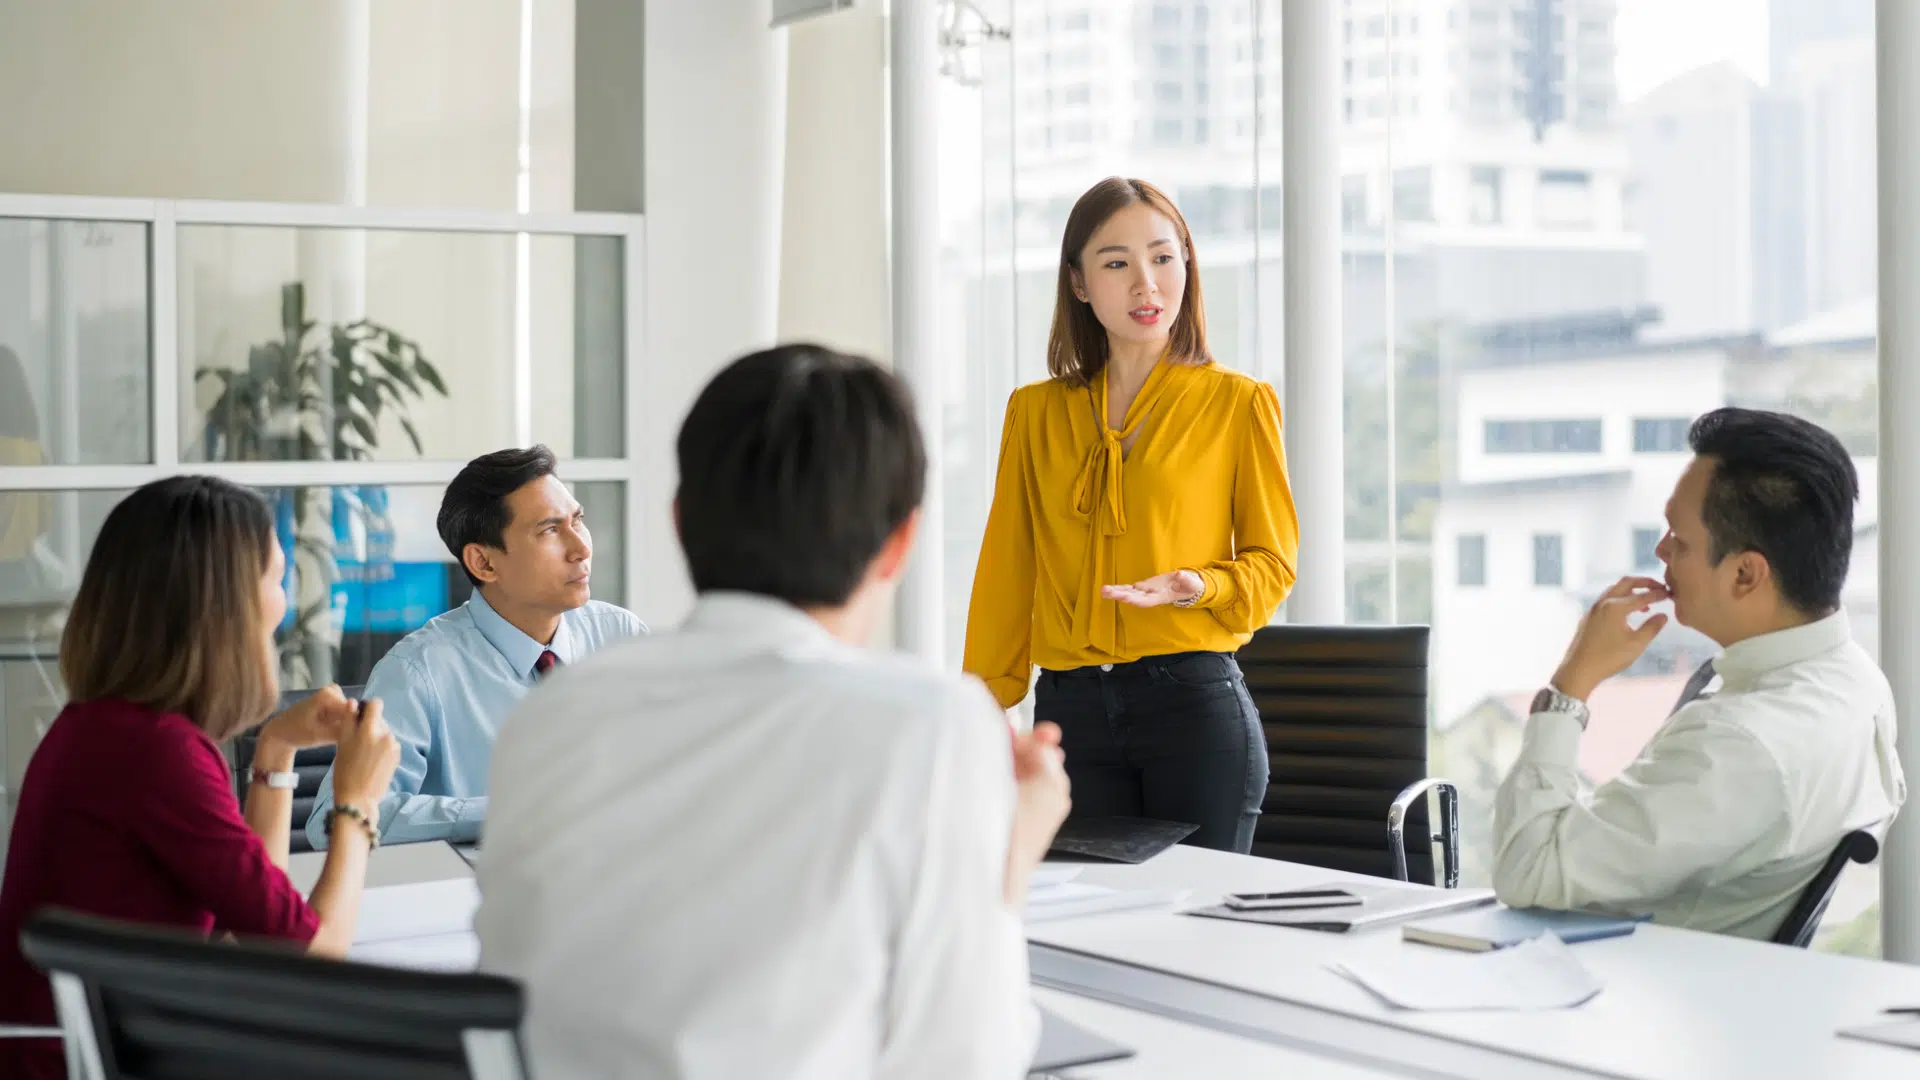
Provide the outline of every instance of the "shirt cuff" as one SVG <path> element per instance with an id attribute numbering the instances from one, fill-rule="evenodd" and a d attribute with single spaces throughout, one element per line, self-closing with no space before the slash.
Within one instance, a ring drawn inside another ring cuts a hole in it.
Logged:
<path id="1" fill-rule="evenodd" d="M 1202 592 L 1191 606 L 1208 609 L 1216 609 L 1231 605 L 1237 598 L 1237 588 L 1231 575 L 1219 568 L 1189 568 L 1199 575 L 1203 583 Z"/>
<path id="2" fill-rule="evenodd" d="M 1028 694 L 1031 683 L 1031 676 L 1024 677 L 1016 676 L 1005 676 L 983 679 L 985 685 L 1002 709 L 1009 709 L 1019 704 Z"/>
<path id="3" fill-rule="evenodd" d="M 1574 767 L 1577 763 L 1579 745 L 1583 730 L 1576 717 L 1560 712 L 1533 713 L 1526 722 L 1519 758 L 1524 761 L 1568 767 Z"/>

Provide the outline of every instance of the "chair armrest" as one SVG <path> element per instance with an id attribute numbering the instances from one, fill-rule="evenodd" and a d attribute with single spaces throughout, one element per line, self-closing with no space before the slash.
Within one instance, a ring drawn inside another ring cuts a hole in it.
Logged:
<path id="1" fill-rule="evenodd" d="M 1435 883 L 1449 889 L 1457 887 L 1459 878 L 1458 801 L 1457 787 L 1450 781 L 1439 777 L 1429 777 L 1410 785 L 1398 794 L 1390 805 L 1388 815 L 1389 843 L 1398 880 L 1409 881 L 1409 876 L 1404 838 L 1404 828 L 1408 811 L 1416 800 L 1425 796 L 1429 790 L 1436 791 L 1440 800 L 1440 832 L 1425 839 L 1428 845 L 1438 840 L 1442 845 L 1443 867 L 1442 880 Z"/>

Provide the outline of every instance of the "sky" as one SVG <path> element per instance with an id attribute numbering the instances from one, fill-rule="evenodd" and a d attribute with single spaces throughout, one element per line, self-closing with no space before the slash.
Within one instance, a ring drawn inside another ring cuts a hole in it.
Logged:
<path id="1" fill-rule="evenodd" d="M 1768 14 L 1765 0 L 1618 0 L 1616 77 L 1622 101 L 1632 101 L 1674 76 L 1716 61 L 1731 60 L 1757 82 L 1764 84 L 1768 76 Z"/>

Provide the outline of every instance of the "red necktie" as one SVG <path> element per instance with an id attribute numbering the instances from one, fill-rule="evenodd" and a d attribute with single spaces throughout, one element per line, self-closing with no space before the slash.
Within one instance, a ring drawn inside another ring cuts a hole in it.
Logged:
<path id="1" fill-rule="evenodd" d="M 534 667 L 537 675 L 544 678 L 552 669 L 560 665 L 560 661 L 556 654 L 550 650 L 545 650 L 536 661 Z"/>

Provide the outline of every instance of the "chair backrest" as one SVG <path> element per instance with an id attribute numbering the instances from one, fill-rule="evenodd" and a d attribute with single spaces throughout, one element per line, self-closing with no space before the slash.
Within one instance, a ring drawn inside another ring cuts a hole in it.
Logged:
<path id="1" fill-rule="evenodd" d="M 1857 829 L 1844 836 L 1805 888 L 1771 940 L 1775 943 L 1805 948 L 1810 944 L 1821 918 L 1835 891 L 1842 873 L 1849 862 L 1870 863 L 1878 856 L 1879 843 L 1871 833 Z"/>
<path id="2" fill-rule="evenodd" d="M 1395 876 L 1388 840 L 1388 807 L 1403 788 L 1428 776 L 1428 628 L 1424 626 L 1338 626 L 1282 625 L 1263 628 L 1237 654 L 1251 695 L 1263 721 L 1270 762 L 1270 781 L 1252 846 L 1252 854 L 1390 878 Z M 1434 881 L 1427 799 L 1413 805 L 1407 818 L 1409 879 L 1418 882 Z"/>
<path id="3" fill-rule="evenodd" d="M 292 800 L 290 850 L 297 852 L 312 849 L 304 830 L 316 802 L 319 789 L 334 760 L 335 747 L 325 746 L 301 750 L 295 755 L 294 770 L 300 778 Z M 251 731 L 234 739 L 232 750 L 236 793 L 244 803 L 246 788 L 250 778 L 253 752 L 258 734 Z M 313 693 L 313 690 L 294 690 L 281 693 L 275 712 L 282 711 Z M 364 691 L 364 686 L 342 686 L 342 692 L 350 699 L 358 698 Z"/>
<path id="4" fill-rule="evenodd" d="M 314 1080 L 347 1077 L 387 1080 L 523 1080 L 527 1072 L 517 1033 L 524 1017 L 524 992 L 514 981 L 488 975 L 431 973 L 321 960 L 272 947 L 215 945 L 193 936 L 47 910 L 30 920 L 21 936 L 23 953 L 51 976 L 69 1057 L 85 1080 L 157 1080 L 161 1078 Z"/>

